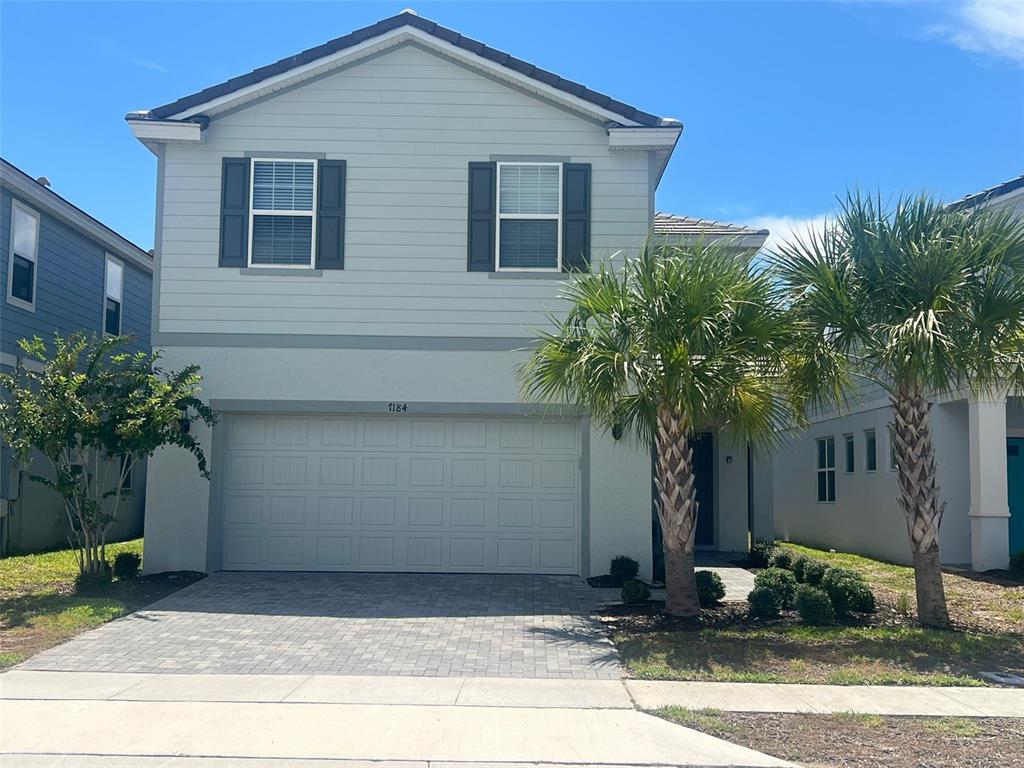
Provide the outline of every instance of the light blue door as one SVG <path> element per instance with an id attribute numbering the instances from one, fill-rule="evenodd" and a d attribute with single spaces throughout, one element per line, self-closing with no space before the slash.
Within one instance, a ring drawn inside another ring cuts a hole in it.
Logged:
<path id="1" fill-rule="evenodd" d="M 1007 457 L 1008 499 L 1010 512 L 1009 531 L 1009 549 L 1011 555 L 1024 552 L 1024 438 L 1007 438 Z"/>

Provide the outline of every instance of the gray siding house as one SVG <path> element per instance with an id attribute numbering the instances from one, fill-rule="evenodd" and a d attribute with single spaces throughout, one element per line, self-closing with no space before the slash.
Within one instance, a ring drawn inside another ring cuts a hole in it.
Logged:
<path id="1" fill-rule="evenodd" d="M 896 466 L 890 439 L 891 410 L 883 391 L 867 390 L 849 410 L 816 414 L 808 431 L 791 436 L 785 447 L 755 470 L 755 484 L 760 483 L 763 498 L 770 498 L 777 537 L 875 556 L 897 562 L 910 562 L 911 554 L 903 514 L 898 507 Z M 979 397 L 966 392 L 936 398 L 930 417 L 936 449 L 937 480 L 945 510 L 940 531 L 940 550 L 944 563 L 982 571 L 1007 568 L 1010 556 L 1024 552 L 1024 396 L 1013 390 Z M 985 206 L 1024 213 L 1024 175 L 950 204 L 957 207 Z"/>
<path id="2" fill-rule="evenodd" d="M 683 127 L 568 80 L 405 11 L 379 23 L 155 109 L 126 116 L 131 130 L 158 158 L 154 344 L 172 367 L 195 361 L 204 371 L 204 394 L 222 418 L 212 430 L 195 429 L 211 460 L 212 481 L 201 478 L 188 454 L 169 448 L 150 461 L 145 560 L 147 570 L 322 570 L 553 573 L 588 575 L 605 572 L 613 555 L 628 554 L 650 575 L 654 566 L 650 453 L 595 428 L 583 408 L 523 403 L 514 372 L 550 313 L 565 312 L 561 291 L 571 271 L 635 256 L 653 228 L 655 191 Z M 748 548 L 746 449 L 723 434 L 707 439 L 710 490 L 704 546 L 730 551 Z"/>
<path id="3" fill-rule="evenodd" d="M 55 332 L 65 336 L 79 329 L 94 334 L 107 333 L 133 335 L 135 349 L 150 350 L 152 257 L 4 159 L 0 161 L 0 273 L 4 280 L 4 297 L 0 307 L 0 362 L 5 370 L 14 368 L 22 354 L 17 341 L 35 336 L 50 340 Z M 0 486 L 0 553 L 37 551 L 66 543 L 68 530 L 59 497 L 12 466 L 8 452 L 4 450 Z M 114 540 L 140 534 L 142 529 L 146 466 L 137 464 L 131 479 L 134 494 L 121 506 L 120 518 L 109 533 Z M 41 461 L 30 470 L 41 474 Z"/>

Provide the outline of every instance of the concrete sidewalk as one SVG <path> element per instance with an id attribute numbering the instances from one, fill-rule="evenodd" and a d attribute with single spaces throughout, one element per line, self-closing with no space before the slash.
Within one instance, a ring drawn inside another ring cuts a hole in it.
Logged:
<path id="1" fill-rule="evenodd" d="M 206 675 L 14 671 L 0 675 L 0 699 L 270 703 L 484 707 L 652 710 L 674 705 L 695 709 L 710 708 L 736 712 L 830 713 L 853 712 L 868 714 L 915 716 L 1024 717 L 1024 690 L 1004 688 L 799 685 L 703 682 L 579 680 L 311 675 Z"/>
<path id="2" fill-rule="evenodd" d="M 417 678 L 328 676 L 178 675 L 40 672 L 15 670 L 0 677 L 0 765 L 33 768 L 100 765 L 151 766 L 165 768 L 302 768 L 386 766 L 390 760 L 405 768 L 423 768 L 520 765 L 579 766 L 741 766 L 775 768 L 791 764 L 635 710 L 626 688 L 618 681 Z"/>

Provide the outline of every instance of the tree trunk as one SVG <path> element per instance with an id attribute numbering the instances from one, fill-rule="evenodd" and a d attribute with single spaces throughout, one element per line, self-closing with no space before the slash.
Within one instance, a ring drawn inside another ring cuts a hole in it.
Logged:
<path id="1" fill-rule="evenodd" d="M 899 503 L 904 513 L 912 548 L 915 579 L 918 619 L 922 625 L 934 627 L 948 627 L 950 623 L 942 579 L 939 551 L 939 530 L 944 507 L 938 500 L 934 449 L 929 422 L 930 404 L 920 390 L 916 389 L 913 393 L 901 392 L 890 399 L 894 415 L 893 434 L 900 494 Z"/>
<path id="2" fill-rule="evenodd" d="M 666 612 L 674 616 L 694 617 L 699 615 L 700 609 L 697 593 L 693 552 L 672 552 L 665 550 Z"/>
<path id="3" fill-rule="evenodd" d="M 666 610 L 670 615 L 693 617 L 699 615 L 699 604 L 697 596 L 693 557 L 697 509 L 695 479 L 693 474 L 692 451 L 682 417 L 670 411 L 661 411 L 658 416 L 657 454 L 658 468 L 656 479 L 659 500 L 658 509 L 663 535 L 666 569 Z"/>

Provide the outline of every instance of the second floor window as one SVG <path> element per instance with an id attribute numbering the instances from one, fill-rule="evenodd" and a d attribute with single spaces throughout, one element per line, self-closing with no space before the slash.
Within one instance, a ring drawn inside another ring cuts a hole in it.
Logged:
<path id="1" fill-rule="evenodd" d="M 12 207 L 10 250 L 11 256 L 8 280 L 8 301 L 29 310 L 34 310 L 36 287 L 36 273 L 39 239 L 39 215 L 34 211 L 14 201 Z"/>
<path id="2" fill-rule="evenodd" d="M 817 502 L 835 502 L 836 498 L 835 445 L 835 437 L 829 437 L 817 439 Z"/>
<path id="3" fill-rule="evenodd" d="M 119 335 L 121 331 L 123 292 L 123 282 L 124 268 L 121 262 L 108 255 L 106 259 L 105 278 L 104 333 L 111 335 Z"/>
<path id="4" fill-rule="evenodd" d="M 498 162 L 497 167 L 497 269 L 502 270 L 522 270 L 561 271 L 561 259 L 562 167 L 560 163 L 510 163 Z"/>
<path id="5" fill-rule="evenodd" d="M 855 469 L 855 448 L 854 435 L 850 434 L 844 435 L 845 451 L 845 471 L 848 475 L 854 473 Z"/>
<path id="6" fill-rule="evenodd" d="M 254 159 L 252 169 L 250 240 L 249 266 L 310 268 L 313 263 L 313 246 L 315 239 L 316 160 L 300 160 Z"/>

